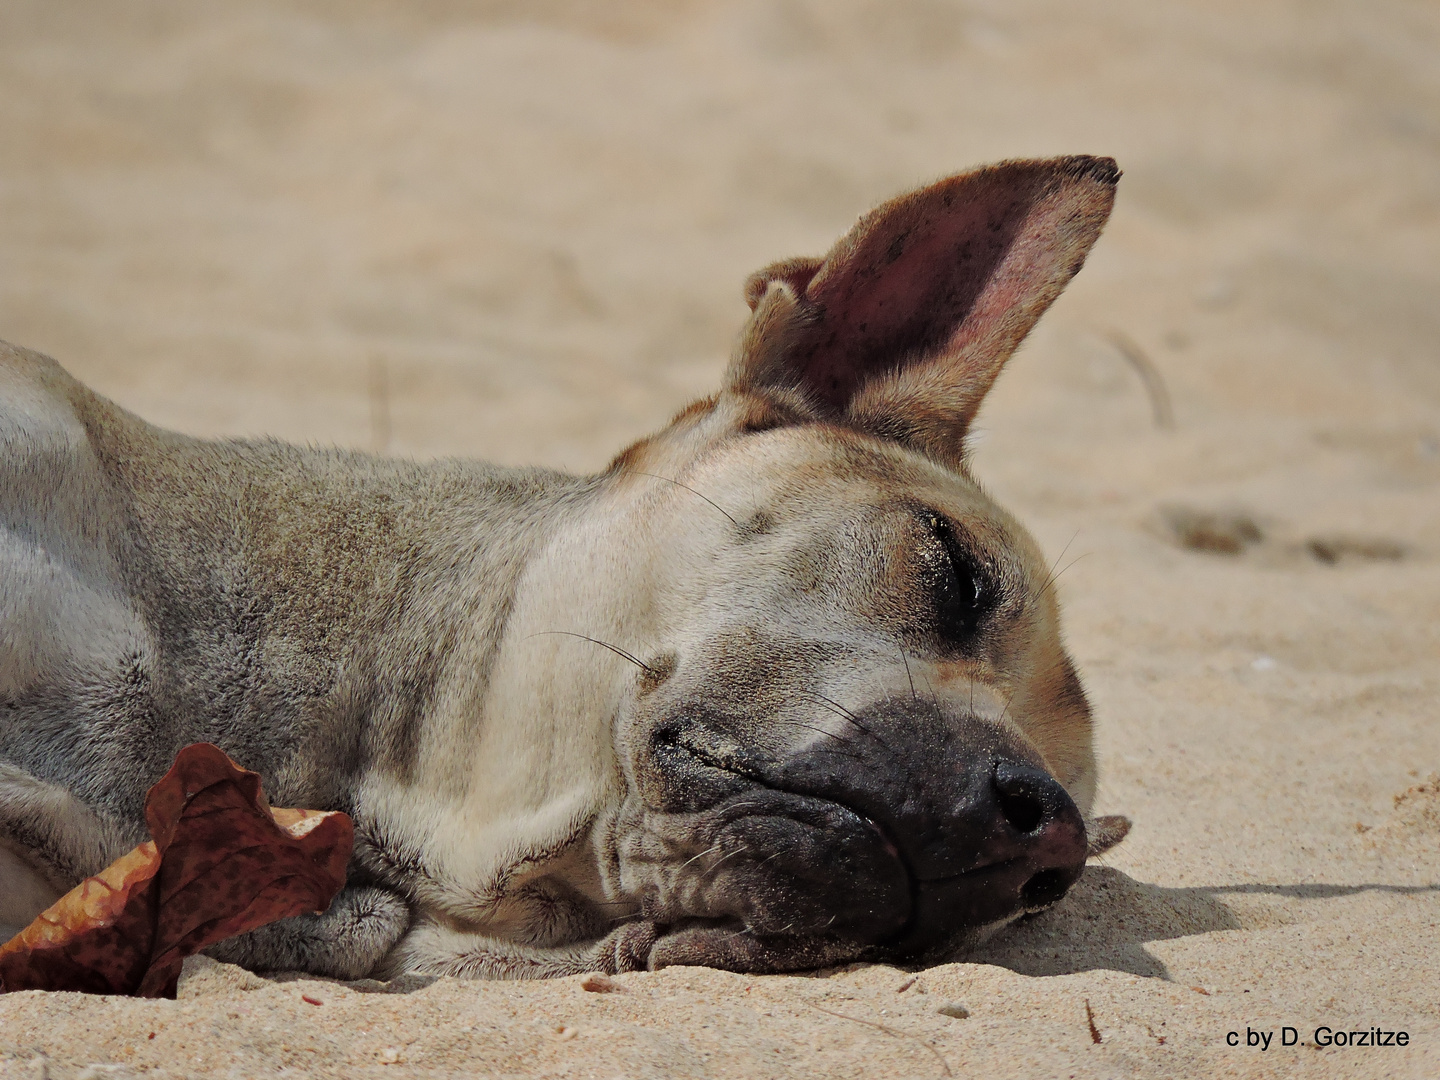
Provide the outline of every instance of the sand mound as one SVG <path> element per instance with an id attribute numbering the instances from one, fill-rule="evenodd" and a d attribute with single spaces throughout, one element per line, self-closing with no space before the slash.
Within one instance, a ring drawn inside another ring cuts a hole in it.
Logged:
<path id="1" fill-rule="evenodd" d="M 1371 848 L 1391 855 L 1423 852 L 1433 858 L 1440 846 L 1440 774 L 1432 773 L 1424 782 L 1413 785 L 1393 796 L 1394 809 L 1381 824 L 1373 828 L 1357 822 L 1357 829 Z"/>

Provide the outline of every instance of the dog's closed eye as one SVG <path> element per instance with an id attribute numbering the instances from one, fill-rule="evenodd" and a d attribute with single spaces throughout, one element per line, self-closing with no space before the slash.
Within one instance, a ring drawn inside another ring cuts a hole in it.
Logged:
<path id="1" fill-rule="evenodd" d="M 935 602 L 940 635 L 948 642 L 963 647 L 971 641 L 985 615 L 993 605 L 992 591 L 985 571 L 956 534 L 955 528 L 945 517 L 933 512 L 926 512 L 923 519 L 930 537 L 922 549 L 921 560 L 925 582 Z"/>

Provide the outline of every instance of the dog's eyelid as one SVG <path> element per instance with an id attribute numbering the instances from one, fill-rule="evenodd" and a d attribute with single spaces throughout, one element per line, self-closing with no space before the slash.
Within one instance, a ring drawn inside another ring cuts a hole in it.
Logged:
<path id="1" fill-rule="evenodd" d="M 998 605 L 997 567 L 965 525 L 930 507 L 919 507 L 916 515 L 937 557 L 941 555 L 950 574 L 932 583 L 942 635 L 959 643 L 970 640 L 981 624 Z"/>
<path id="2" fill-rule="evenodd" d="M 951 556 L 959 555 L 964 557 L 967 564 L 979 568 L 987 562 L 972 532 L 963 524 L 938 511 L 926 509 L 924 515 L 928 530 L 942 545 Z"/>

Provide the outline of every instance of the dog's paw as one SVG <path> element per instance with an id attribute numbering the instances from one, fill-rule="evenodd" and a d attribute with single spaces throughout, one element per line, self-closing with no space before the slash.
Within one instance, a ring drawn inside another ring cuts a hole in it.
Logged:
<path id="1" fill-rule="evenodd" d="M 757 937 L 739 927 L 704 924 L 666 930 L 649 921 L 637 921 L 620 927 L 601 942 L 595 953 L 596 968 L 610 974 L 678 966 L 701 966 L 746 973 L 774 973 L 808 970 L 855 961 L 867 950 L 862 944 L 821 937 Z"/>
<path id="2" fill-rule="evenodd" d="M 279 921 L 218 943 L 205 951 L 211 958 L 259 971 L 294 970 L 341 979 L 359 979 L 369 974 L 402 937 L 410 922 L 410 910 L 403 899 L 388 890 L 371 887 L 351 887 L 341 892 L 326 911 L 317 915 L 303 915 Z"/>
<path id="3" fill-rule="evenodd" d="M 655 923 L 642 920 L 622 925 L 600 941 L 596 947 L 592 958 L 595 969 L 610 974 L 649 970 L 651 956 L 659 936 L 659 929 Z"/>
<path id="4" fill-rule="evenodd" d="M 847 963 L 861 958 L 869 950 L 864 944 L 817 936 L 761 938 L 740 929 L 700 925 L 660 937 L 650 954 L 649 966 L 653 969 L 676 965 L 703 966 L 744 973 L 768 974 L 811 970 Z"/>

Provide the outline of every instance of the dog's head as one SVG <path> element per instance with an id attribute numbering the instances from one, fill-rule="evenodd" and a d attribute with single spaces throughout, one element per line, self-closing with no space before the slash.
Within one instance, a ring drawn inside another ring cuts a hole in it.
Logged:
<path id="1" fill-rule="evenodd" d="M 1081 265 L 1109 214 L 1118 172 L 1112 160 L 1086 157 L 1004 164 L 950 178 L 868 213 L 825 258 L 784 261 L 753 276 L 745 290 L 753 311 L 722 390 L 617 459 L 607 479 L 623 545 L 634 550 L 576 574 L 608 575 L 624 600 L 582 631 L 631 655 L 612 720 L 621 794 L 598 833 L 606 895 L 641 911 L 627 945 L 635 961 L 776 970 L 868 955 L 922 956 L 962 944 L 986 928 L 1058 901 L 1083 870 L 1095 776 L 1089 707 L 1061 641 L 1050 574 L 1033 540 L 968 475 L 963 447 L 968 426 L 1003 363 Z"/>

